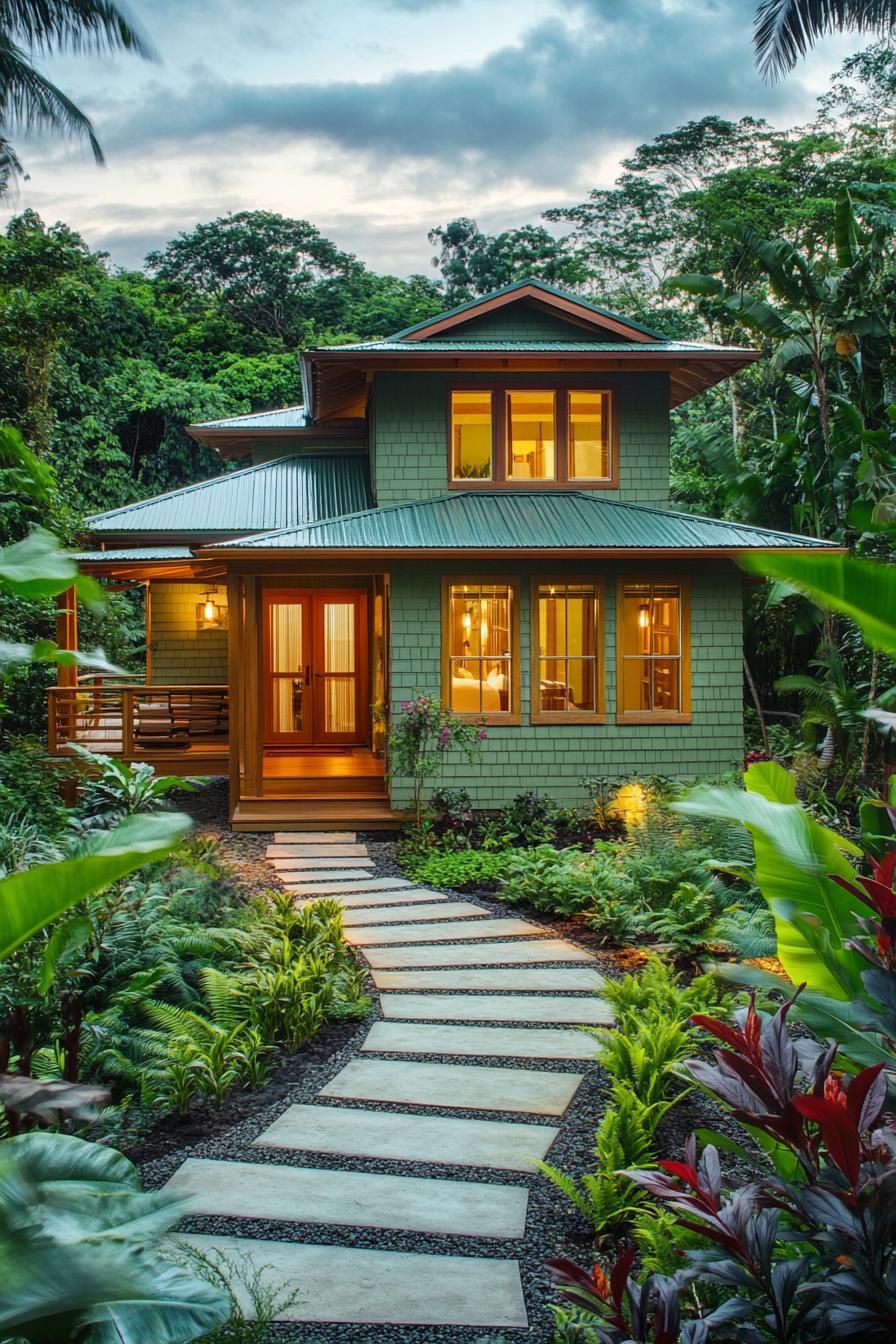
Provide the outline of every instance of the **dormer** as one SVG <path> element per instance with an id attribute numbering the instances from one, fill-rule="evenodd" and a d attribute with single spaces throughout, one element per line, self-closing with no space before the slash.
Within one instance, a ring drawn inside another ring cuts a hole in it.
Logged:
<path id="1" fill-rule="evenodd" d="M 662 506 L 668 498 L 669 413 L 678 405 L 760 357 L 756 350 L 670 340 L 663 334 L 537 280 L 527 278 L 381 340 L 309 351 L 302 362 L 309 424 L 365 416 L 368 421 L 373 482 L 377 505 L 437 496 L 453 490 L 605 490 L 618 499 Z"/>

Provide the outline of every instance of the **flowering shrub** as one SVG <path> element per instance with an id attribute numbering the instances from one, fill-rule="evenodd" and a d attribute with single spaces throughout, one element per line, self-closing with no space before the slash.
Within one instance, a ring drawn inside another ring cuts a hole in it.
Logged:
<path id="1" fill-rule="evenodd" d="M 470 765 L 478 761 L 483 742 L 487 739 L 487 732 L 483 724 L 461 719 L 434 697 L 420 695 L 401 704 L 399 713 L 395 716 L 389 738 L 389 774 L 408 776 L 412 779 L 414 823 L 419 828 L 422 818 L 422 794 L 425 781 L 437 775 L 441 770 L 445 753 L 450 750 L 459 750 Z"/>

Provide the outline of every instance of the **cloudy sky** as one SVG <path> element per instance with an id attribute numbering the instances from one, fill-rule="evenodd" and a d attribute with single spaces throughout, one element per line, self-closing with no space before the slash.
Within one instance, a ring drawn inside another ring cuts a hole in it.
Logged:
<path id="1" fill-rule="evenodd" d="M 374 268 L 403 274 L 430 269 L 427 229 L 464 213 L 491 230 L 534 221 L 546 206 L 582 200 L 591 186 L 611 184 L 620 159 L 639 142 L 703 114 L 762 115 L 783 127 L 809 118 L 831 72 L 858 43 L 855 38 L 828 39 L 782 86 L 767 88 L 753 69 L 750 42 L 755 0 L 132 0 L 131 9 L 156 48 L 158 60 L 64 58 L 42 67 L 91 117 L 108 157 L 103 170 L 71 142 L 13 139 L 31 177 L 19 190 L 16 208 L 33 207 L 48 220 L 62 218 L 123 265 L 138 265 L 147 251 L 195 223 L 244 208 L 267 208 L 310 219 L 342 247 L 356 252 Z"/>

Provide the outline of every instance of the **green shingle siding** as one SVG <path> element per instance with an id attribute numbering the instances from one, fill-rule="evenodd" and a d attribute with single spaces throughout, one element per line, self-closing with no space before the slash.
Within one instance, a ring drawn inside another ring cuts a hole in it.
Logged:
<path id="1" fill-rule="evenodd" d="M 588 775 L 663 774 L 685 777 L 720 773 L 737 766 L 742 758 L 742 579 L 734 567 L 677 568 L 690 576 L 692 611 L 692 724 L 683 725 L 616 725 L 616 668 L 615 579 L 620 572 L 646 572 L 633 567 L 605 566 L 590 571 L 604 577 L 606 601 L 604 667 L 607 723 L 596 725 L 533 725 L 529 723 L 530 653 L 529 579 L 534 575 L 588 572 L 559 565 L 503 565 L 484 562 L 455 569 L 458 574 L 521 576 L 521 642 L 522 722 L 519 726 L 492 727 L 479 764 L 471 767 L 450 755 L 438 783 L 469 788 L 477 807 L 499 808 L 519 792 L 535 789 L 570 805 L 585 800 L 581 780 Z M 391 666 L 393 710 L 415 693 L 441 694 L 441 643 L 440 580 L 451 572 L 440 564 L 394 565 L 391 583 Z M 394 779 L 392 786 L 393 805 L 406 806 L 410 795 L 408 780 Z"/>
<path id="2" fill-rule="evenodd" d="M 551 340 L 570 341 L 618 339 L 614 333 L 604 330 L 589 331 L 578 324 L 573 324 L 524 302 L 517 302 L 504 308 L 448 329 L 442 334 L 426 338 L 426 343 L 436 343 L 441 340 L 483 340 L 492 339 L 521 341 L 532 340 Z"/>
<path id="3" fill-rule="evenodd" d="M 196 607 L 209 586 L 194 583 L 154 582 L 150 584 L 151 624 L 151 679 L 154 685 L 220 685 L 228 682 L 227 630 L 198 630 L 196 618 Z M 223 601 L 219 588 L 218 602 Z"/>
<path id="4" fill-rule="evenodd" d="M 447 488 L 447 399 L 449 386 L 459 378 L 439 373 L 393 373 L 378 374 L 375 379 L 372 457 L 376 503 L 381 506 L 442 495 Z M 616 388 L 620 407 L 620 473 L 618 490 L 606 491 L 607 497 L 649 505 L 665 506 L 668 499 L 669 465 L 669 390 L 667 374 L 630 374 L 613 380 L 600 375 L 595 381 Z M 463 378 L 468 385 L 495 382 L 495 375 Z M 527 386 L 526 375 L 507 375 L 507 385 Z"/>

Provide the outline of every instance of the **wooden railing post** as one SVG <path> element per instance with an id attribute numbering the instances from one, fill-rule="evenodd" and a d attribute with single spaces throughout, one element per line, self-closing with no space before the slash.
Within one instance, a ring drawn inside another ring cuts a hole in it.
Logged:
<path id="1" fill-rule="evenodd" d="M 134 725 L 135 691 L 132 687 L 121 686 L 122 754 L 126 760 L 134 756 Z"/>
<path id="2" fill-rule="evenodd" d="M 51 686 L 48 690 L 48 753 L 53 756 L 58 748 L 57 718 L 58 708 L 58 692 Z"/>
<path id="3" fill-rule="evenodd" d="M 77 590 L 72 586 L 57 595 L 56 643 L 61 649 L 78 650 Z M 77 683 L 77 668 L 74 664 L 66 666 L 57 663 L 57 685 L 61 687 L 75 687 Z"/>

